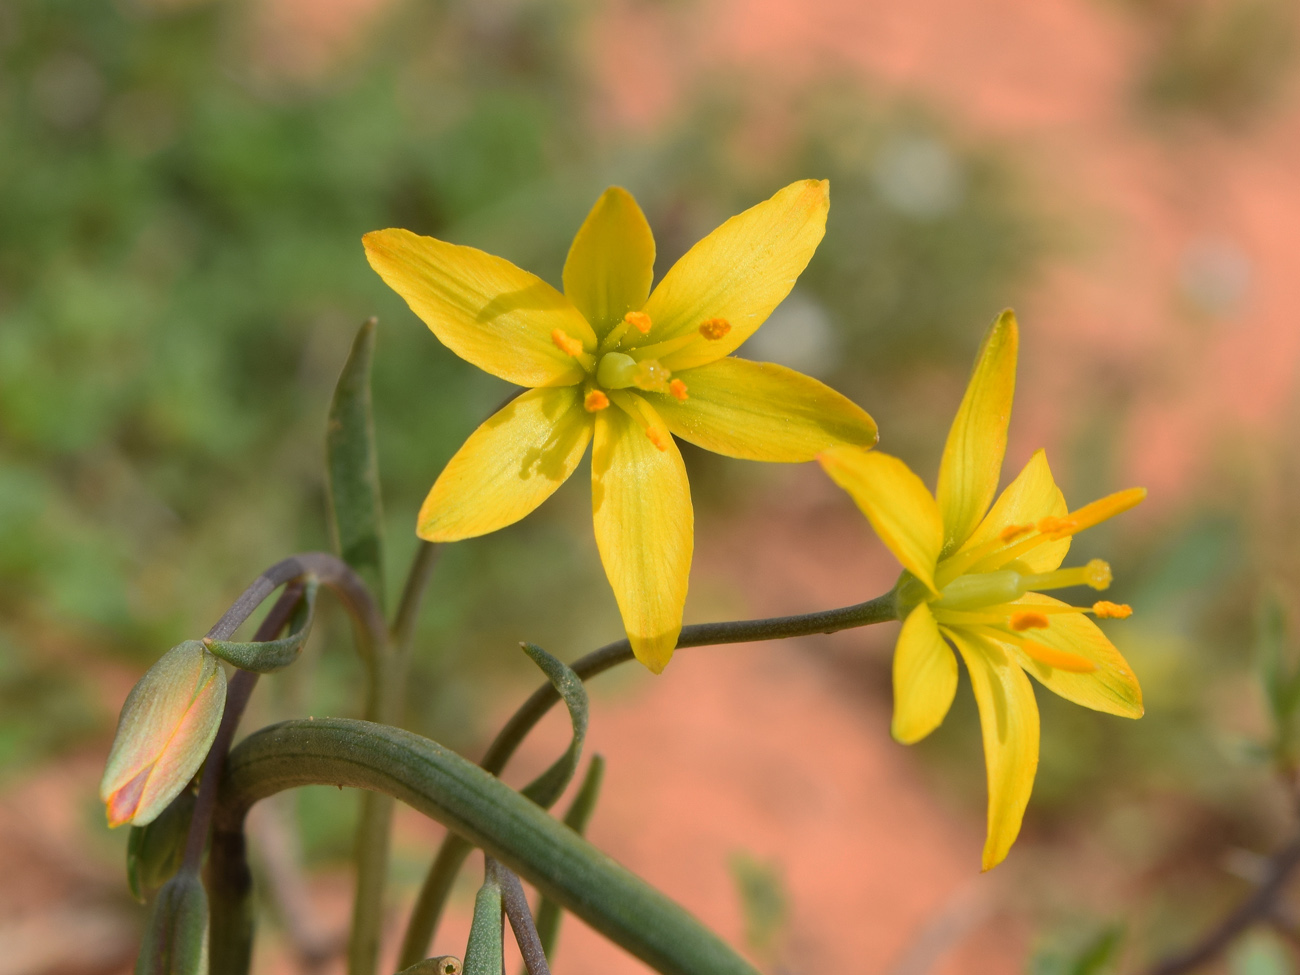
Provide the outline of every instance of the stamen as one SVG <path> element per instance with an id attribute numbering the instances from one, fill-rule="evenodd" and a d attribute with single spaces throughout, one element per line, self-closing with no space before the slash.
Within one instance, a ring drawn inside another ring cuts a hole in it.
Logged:
<path id="1" fill-rule="evenodd" d="M 648 334 L 652 326 L 652 321 L 649 315 L 641 311 L 630 311 L 625 314 L 623 321 L 635 328 L 643 335 Z"/>
<path id="2" fill-rule="evenodd" d="M 1024 524 L 1020 525 L 1010 525 L 1001 530 L 998 537 L 1002 543 L 1009 543 L 1019 538 L 1025 534 L 1033 530 L 1034 526 L 1031 524 Z"/>
<path id="3" fill-rule="evenodd" d="M 1079 530 L 1078 523 L 1074 518 L 1049 516 L 1039 520 L 1036 526 L 1039 532 L 1056 540 L 1073 534 Z"/>
<path id="4" fill-rule="evenodd" d="M 555 328 L 551 334 L 551 339 L 556 346 L 567 355 L 574 357 L 580 356 L 584 351 L 582 343 L 578 340 L 570 336 L 560 328 Z"/>
<path id="5" fill-rule="evenodd" d="M 713 341 L 720 340 L 730 332 L 732 327 L 730 323 L 724 318 L 711 318 L 699 325 L 699 332 L 706 340 Z"/>
<path id="6" fill-rule="evenodd" d="M 1021 647 L 1030 658 L 1047 666 L 1074 673 L 1090 673 L 1096 671 L 1097 665 L 1083 656 L 1047 646 L 1036 641 L 1026 639 L 1020 642 Z"/>
<path id="7" fill-rule="evenodd" d="M 1107 601 L 1099 601 L 1093 604 L 1092 611 L 1099 618 L 1125 619 L 1131 616 L 1133 611 L 1131 606 L 1127 604 L 1118 604 Z"/>
<path id="8" fill-rule="evenodd" d="M 1086 585 L 1098 590 L 1106 589 L 1112 580 L 1111 567 L 1101 559 L 1093 559 L 1086 566 L 1062 569 L 1047 573 L 1026 575 L 1022 579 L 1027 590 L 1044 590 Z"/>
<path id="9" fill-rule="evenodd" d="M 602 391 L 598 389 L 592 389 L 585 396 L 583 406 L 589 412 L 597 412 L 605 409 L 609 407 L 610 401 L 607 395 Z"/>
<path id="10" fill-rule="evenodd" d="M 638 424 L 654 446 L 661 451 L 666 451 L 672 438 L 662 420 L 649 404 L 638 395 L 620 389 L 610 391 L 609 395 L 612 401 Z"/>
<path id="11" fill-rule="evenodd" d="M 679 402 L 685 402 L 688 398 L 688 393 L 686 385 L 681 379 L 672 379 L 669 385 L 669 393 Z"/>
<path id="12" fill-rule="evenodd" d="M 1021 632 L 1031 629 L 1046 629 L 1049 625 L 1049 621 L 1043 613 L 1035 611 L 1021 610 L 1011 614 L 1009 624 L 1014 631 Z"/>
<path id="13" fill-rule="evenodd" d="M 1147 496 L 1146 488 L 1130 488 L 1094 501 L 1071 513 L 1070 517 L 1077 525 L 1076 532 L 1085 530 L 1136 506 Z"/>

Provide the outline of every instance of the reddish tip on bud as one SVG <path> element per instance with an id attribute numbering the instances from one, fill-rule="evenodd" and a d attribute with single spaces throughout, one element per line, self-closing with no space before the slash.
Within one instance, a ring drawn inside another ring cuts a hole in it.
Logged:
<path id="1" fill-rule="evenodd" d="M 144 825 L 156 818 L 193 778 L 208 752 L 220 722 L 226 695 L 226 678 L 217 658 L 198 641 L 187 641 L 167 652 L 139 681 L 124 704 L 100 789 L 110 828 L 125 824 Z"/>

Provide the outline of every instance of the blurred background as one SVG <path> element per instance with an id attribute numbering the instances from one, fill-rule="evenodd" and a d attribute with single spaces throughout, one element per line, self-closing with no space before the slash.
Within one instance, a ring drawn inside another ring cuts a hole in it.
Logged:
<path id="1" fill-rule="evenodd" d="M 1269 855 L 1294 834 L 1291 722 L 1264 686 L 1292 665 L 1300 603 L 1300 229 L 1297 9 L 1289 0 L 443 0 L 4 0 L 0 15 L 0 974 L 129 971 L 143 913 L 125 895 L 122 831 L 108 833 L 95 792 L 121 699 L 164 649 L 201 633 L 265 566 L 296 550 L 329 547 L 322 471 L 324 414 L 358 323 L 380 316 L 375 398 L 393 591 L 414 551 L 414 512 L 443 464 L 508 389 L 449 353 L 365 265 L 360 234 L 392 225 L 486 248 L 557 283 L 569 240 L 599 192 L 617 182 L 637 195 L 657 236 L 660 272 L 717 223 L 800 177 L 832 180 L 828 235 L 797 288 L 741 354 L 794 367 L 832 383 L 876 416 L 886 448 L 930 480 L 983 328 L 1008 304 L 1023 323 L 1020 380 L 1006 478 L 1042 445 L 1072 503 L 1136 483 L 1152 490 L 1143 508 L 1078 540 L 1076 554 L 1108 558 L 1134 619 L 1107 626 L 1143 683 L 1148 714 L 1137 724 L 1081 710 L 1042 693 L 1043 757 L 1021 840 L 1004 866 L 980 876 L 985 794 L 976 713 L 967 687 L 940 731 L 908 750 L 888 738 L 891 626 L 787 643 L 682 651 L 661 679 L 630 668 L 594 681 L 591 748 L 610 763 L 591 838 L 693 910 L 770 972 L 1128 972 L 1189 942 L 1250 891 Z M 569 660 L 621 634 L 592 538 L 583 471 L 525 523 L 443 551 L 420 628 L 406 724 L 473 757 L 538 679 L 516 644 L 526 638 Z M 849 501 L 815 469 L 732 462 L 684 447 L 698 514 L 689 621 L 802 612 L 859 601 L 889 589 L 898 570 Z M 253 831 L 267 892 L 257 970 L 297 972 L 304 947 L 337 946 L 348 917 L 355 796 L 322 788 L 268 803 Z M 303 662 L 260 687 L 249 725 L 296 714 L 357 714 L 356 668 L 342 614 L 326 614 Z M 397 823 L 390 932 L 395 939 L 442 830 L 404 812 Z M 1295 971 L 1294 934 L 1285 919 L 1242 940 L 1209 971 L 1262 975 Z M 556 957 L 559 973 L 645 971 L 569 918 Z M 477 865 L 470 864 L 436 951 L 460 953 Z M 523 753 L 510 782 L 547 763 L 567 734 L 557 718 Z"/>

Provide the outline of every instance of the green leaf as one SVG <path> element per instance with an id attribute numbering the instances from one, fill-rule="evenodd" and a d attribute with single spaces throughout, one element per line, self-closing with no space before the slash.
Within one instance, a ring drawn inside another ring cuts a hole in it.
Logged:
<path id="1" fill-rule="evenodd" d="M 202 880 L 192 871 L 183 871 L 172 878 L 163 888 L 153 905 L 135 967 L 135 975 L 206 975 L 208 968 L 208 900 Z"/>
<path id="2" fill-rule="evenodd" d="M 525 643 L 521 646 L 548 678 L 565 703 L 571 717 L 572 733 L 570 744 L 563 755 L 544 772 L 522 790 L 523 794 L 544 808 L 548 808 L 555 803 L 567 787 L 577 769 L 588 725 L 588 697 L 582 681 L 571 668 L 536 645 Z"/>
<path id="3" fill-rule="evenodd" d="M 603 756 L 594 754 L 579 790 L 563 820 L 566 825 L 580 836 L 585 835 L 585 830 L 593 813 L 603 778 L 605 763 Z M 553 900 L 544 896 L 540 900 L 536 917 L 536 926 L 543 950 L 548 959 L 552 958 L 562 917 L 562 908 Z"/>
<path id="4" fill-rule="evenodd" d="M 371 588 L 381 606 L 384 602 L 384 584 L 381 492 L 373 417 L 370 377 L 376 333 L 377 319 L 371 318 L 361 326 L 335 389 L 329 412 L 326 439 L 328 494 L 336 546 L 340 556 L 362 576 Z"/>
<path id="5" fill-rule="evenodd" d="M 503 924 L 501 887 L 490 874 L 479 890 L 476 897 L 471 928 L 464 961 L 464 975 L 501 975 L 503 968 Z"/>
<path id="6" fill-rule="evenodd" d="M 1262 682 L 1275 718 L 1284 722 L 1294 706 L 1291 689 L 1294 679 L 1286 658 L 1287 640 L 1285 611 L 1276 593 L 1272 593 L 1261 601 L 1256 628 L 1256 654 L 1261 673 Z"/>
<path id="7" fill-rule="evenodd" d="M 314 617 L 314 609 L 318 583 L 310 578 L 305 582 L 303 595 L 291 616 L 287 635 L 279 639 L 260 642 L 239 642 L 204 639 L 203 643 L 214 655 L 240 669 L 260 674 L 273 672 L 287 667 L 297 659 L 308 637 Z"/>

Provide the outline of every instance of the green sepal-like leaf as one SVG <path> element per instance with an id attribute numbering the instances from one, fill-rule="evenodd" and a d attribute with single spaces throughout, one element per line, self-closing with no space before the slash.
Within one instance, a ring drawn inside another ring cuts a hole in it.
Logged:
<path id="1" fill-rule="evenodd" d="M 180 869 L 196 798 L 193 791 L 185 790 L 178 795 L 157 818 L 147 825 L 131 827 L 127 850 L 127 876 L 130 893 L 140 903 L 146 903 L 148 893 L 161 887 Z"/>
<path id="2" fill-rule="evenodd" d="M 526 643 L 521 646 L 548 678 L 565 703 L 570 715 L 572 726 L 572 738 L 569 746 L 560 758 L 520 792 L 544 808 L 548 808 L 555 803 L 567 787 L 577 769 L 588 725 L 588 697 L 582 681 L 571 668 L 538 646 Z"/>
<path id="3" fill-rule="evenodd" d="M 563 820 L 566 825 L 580 836 L 584 835 L 597 801 L 604 774 L 605 761 L 601 755 L 597 754 L 592 757 L 580 788 Z M 563 912 L 559 904 L 551 898 L 543 896 L 539 904 L 536 916 L 536 926 L 543 950 L 548 959 L 553 956 Z"/>
<path id="4" fill-rule="evenodd" d="M 341 557 L 366 580 L 382 607 L 384 600 L 384 568 L 381 492 L 373 417 L 370 375 L 378 320 L 371 318 L 360 327 L 335 389 L 329 412 L 326 438 L 327 480 L 331 519 L 337 549 Z"/>
<path id="5" fill-rule="evenodd" d="M 258 673 L 268 673 L 283 669 L 295 661 L 307 639 L 314 619 L 314 611 L 318 582 L 309 578 L 304 585 L 303 595 L 294 610 L 287 635 L 279 639 L 261 642 L 239 642 L 204 639 L 203 643 L 214 655 L 240 669 Z"/>
<path id="6" fill-rule="evenodd" d="M 184 871 L 174 876 L 163 888 L 153 905 L 135 968 L 135 975 L 206 975 L 208 968 L 208 948 L 209 922 L 207 894 L 201 880 L 194 872 Z"/>
<path id="7" fill-rule="evenodd" d="M 476 895 L 472 924 L 464 959 L 464 975 L 502 975 L 503 963 L 503 920 L 501 887 L 490 874 Z"/>

